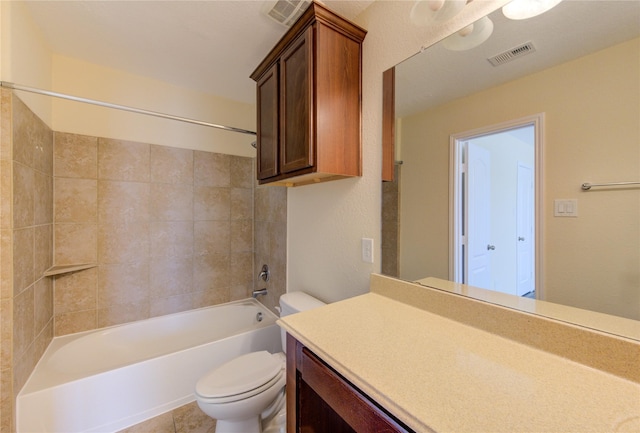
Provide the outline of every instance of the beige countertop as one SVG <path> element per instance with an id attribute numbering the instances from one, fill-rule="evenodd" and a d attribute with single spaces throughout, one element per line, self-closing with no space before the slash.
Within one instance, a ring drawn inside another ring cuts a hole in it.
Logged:
<path id="1" fill-rule="evenodd" d="M 364 295 L 280 319 L 280 325 L 368 395 L 417 432 L 621 432 L 640 431 L 640 384 L 447 318 L 376 293 Z"/>

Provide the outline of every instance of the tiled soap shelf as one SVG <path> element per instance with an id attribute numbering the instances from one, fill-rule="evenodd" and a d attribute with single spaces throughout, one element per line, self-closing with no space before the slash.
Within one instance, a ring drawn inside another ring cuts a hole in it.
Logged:
<path id="1" fill-rule="evenodd" d="M 79 271 L 96 267 L 98 264 L 76 264 L 74 265 L 61 265 L 53 266 L 44 272 L 44 276 L 52 276 Z"/>

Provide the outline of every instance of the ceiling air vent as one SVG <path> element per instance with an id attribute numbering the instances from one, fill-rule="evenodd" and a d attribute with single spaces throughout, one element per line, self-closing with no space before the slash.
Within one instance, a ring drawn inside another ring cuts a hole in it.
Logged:
<path id="1" fill-rule="evenodd" d="M 266 2 L 263 12 L 269 17 L 278 23 L 289 28 L 306 9 L 311 0 L 277 0 L 275 1 Z"/>
<path id="2" fill-rule="evenodd" d="M 517 47 L 513 48 L 487 59 L 493 66 L 498 66 L 511 61 L 528 54 L 535 52 L 536 50 L 532 42 L 527 42 Z"/>

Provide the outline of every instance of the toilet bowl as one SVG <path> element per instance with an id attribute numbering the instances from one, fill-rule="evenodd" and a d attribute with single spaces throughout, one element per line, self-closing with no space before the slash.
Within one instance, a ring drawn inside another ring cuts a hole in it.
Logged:
<path id="1" fill-rule="evenodd" d="M 242 355 L 210 371 L 198 380 L 195 393 L 197 403 L 204 413 L 216 420 L 216 433 L 241 433 L 284 432 L 286 420 L 285 407 L 286 355 L 282 352 L 272 354 L 266 351 L 259 351 Z M 281 317 L 325 305 L 324 303 L 302 292 L 291 292 L 281 296 L 280 301 Z M 286 349 L 285 340 L 286 333 L 281 330 L 283 349 Z"/>

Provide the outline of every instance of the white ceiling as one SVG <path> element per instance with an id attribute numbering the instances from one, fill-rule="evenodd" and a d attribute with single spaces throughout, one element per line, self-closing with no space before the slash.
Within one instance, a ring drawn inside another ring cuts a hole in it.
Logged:
<path id="1" fill-rule="evenodd" d="M 477 92 L 588 54 L 640 36 L 640 0 L 565 0 L 552 10 L 535 18 L 519 21 L 507 20 L 499 9 L 488 16 L 494 23 L 494 31 L 490 38 L 477 48 L 466 51 L 449 51 L 441 44 L 437 44 L 400 64 L 396 71 L 396 114 L 401 117 Z M 526 42 L 532 42 L 537 51 L 494 68 L 487 59 L 506 50 L 512 49 Z"/>
<path id="2" fill-rule="evenodd" d="M 126 1 L 107 0 L 97 1 L 27 1 L 27 6 L 54 53 L 153 78 L 192 89 L 242 102 L 255 103 L 255 84 L 249 76 L 287 29 L 266 17 L 262 11 L 264 4 L 273 2 L 246 0 L 224 1 L 220 0 Z M 346 18 L 353 19 L 371 4 L 372 0 L 353 0 L 345 1 L 325 0 L 324 4 Z"/>

